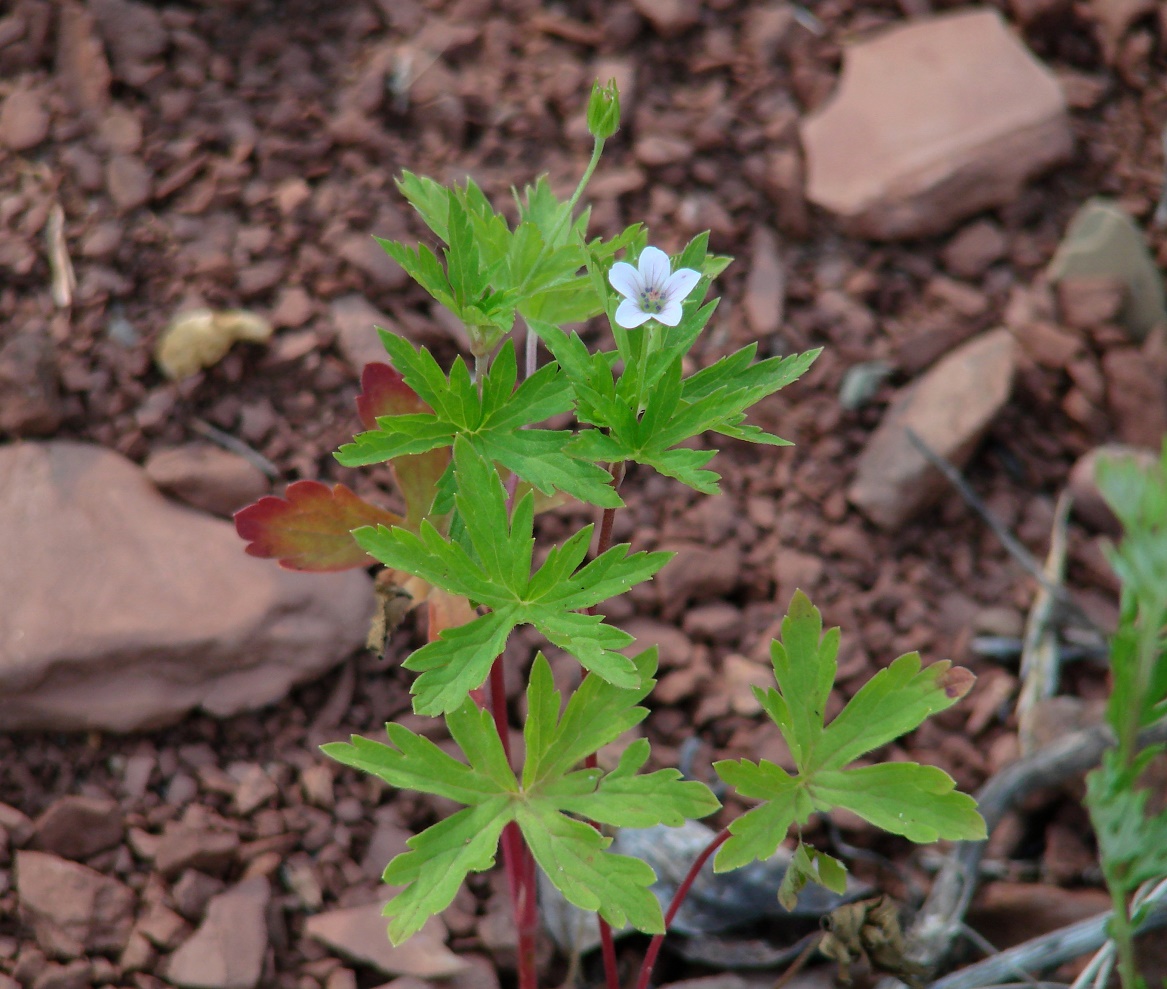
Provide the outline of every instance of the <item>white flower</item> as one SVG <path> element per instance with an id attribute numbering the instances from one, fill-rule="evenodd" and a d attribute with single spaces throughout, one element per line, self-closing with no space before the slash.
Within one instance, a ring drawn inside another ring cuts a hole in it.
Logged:
<path id="1" fill-rule="evenodd" d="M 609 272 L 609 282 L 624 298 L 616 310 L 615 322 L 626 329 L 638 327 L 652 317 L 665 326 L 676 327 L 680 321 L 682 312 L 681 303 L 693 290 L 700 278 L 700 273 L 692 269 L 682 268 L 670 273 L 669 257 L 660 249 L 648 245 L 639 256 L 638 269 L 625 262 L 616 262 Z"/>

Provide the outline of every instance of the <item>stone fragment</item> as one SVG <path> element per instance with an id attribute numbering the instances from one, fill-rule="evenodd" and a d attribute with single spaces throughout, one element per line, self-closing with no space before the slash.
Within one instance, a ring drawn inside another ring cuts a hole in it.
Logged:
<path id="1" fill-rule="evenodd" d="M 961 229 L 941 251 L 942 260 L 947 270 L 957 277 L 972 279 L 979 279 L 990 265 L 1004 257 L 1008 246 L 1004 233 L 998 225 L 989 220 L 982 219 L 974 222 Z"/>
<path id="2" fill-rule="evenodd" d="M 0 346 L 0 432 L 20 437 L 52 435 L 61 423 L 62 413 L 57 374 L 57 362 L 53 344 L 46 333 L 30 330 L 17 333 Z"/>
<path id="3" fill-rule="evenodd" d="M 164 951 L 172 951 L 184 940 L 189 928 L 181 916 L 161 902 L 155 902 L 149 906 L 144 916 L 140 918 L 135 926 L 135 932 L 140 934 L 156 947 Z"/>
<path id="4" fill-rule="evenodd" d="M 158 59 L 167 49 L 168 35 L 160 13 L 149 5 L 133 0 L 89 0 L 89 6 L 96 18 L 99 29 L 112 56 L 114 73 L 119 80 L 136 87 L 143 86 L 164 69 Z"/>
<path id="5" fill-rule="evenodd" d="M 352 369 L 359 375 L 366 364 L 374 362 L 387 363 L 388 357 L 375 327 L 390 329 L 393 325 L 392 318 L 374 308 L 360 294 L 350 294 L 337 299 L 330 306 L 332 322 L 337 334 L 337 346 Z"/>
<path id="6" fill-rule="evenodd" d="M 242 764 L 230 768 L 229 772 L 239 782 L 232 796 L 232 806 L 238 816 L 246 818 L 278 795 L 279 789 L 275 783 L 258 764 Z"/>
<path id="7" fill-rule="evenodd" d="M 145 204 L 150 198 L 153 187 L 153 173 L 137 156 L 123 154 L 113 156 L 106 167 L 105 175 L 106 187 L 112 200 L 120 212 L 129 212 Z"/>
<path id="8" fill-rule="evenodd" d="M 635 616 L 621 623 L 621 628 L 634 637 L 635 641 L 625 650 L 628 655 L 636 655 L 644 650 L 655 646 L 658 651 L 658 662 L 662 669 L 687 666 L 693 654 L 693 645 L 686 635 L 674 625 L 644 616 Z"/>
<path id="9" fill-rule="evenodd" d="M 271 314 L 271 323 L 278 328 L 296 328 L 305 324 L 314 315 L 315 307 L 309 294 L 300 286 L 289 286 L 281 290 Z"/>
<path id="10" fill-rule="evenodd" d="M 808 164 L 808 199 L 833 212 L 848 233 L 878 239 L 914 238 L 942 233 L 967 215 L 1010 202 L 1027 180 L 1069 157 L 1073 145 L 1065 102 L 1056 78 L 1023 47 L 996 11 L 982 9 L 918 19 L 846 48 L 837 94 L 802 123 L 802 137 Z"/>
<path id="11" fill-rule="evenodd" d="M 1054 369 L 1065 369 L 1083 352 L 1083 341 L 1079 335 L 1060 329 L 1056 325 L 1040 321 L 1032 321 L 1021 325 L 1012 330 L 1017 341 L 1023 351 L 1034 361 L 1043 366 Z"/>
<path id="12" fill-rule="evenodd" d="M 693 153 L 693 145 L 683 138 L 661 134 L 650 134 L 636 140 L 633 151 L 637 162 L 647 167 L 661 167 L 691 160 Z"/>
<path id="13" fill-rule="evenodd" d="M 697 0 L 633 0 L 632 6 L 651 24 L 655 32 L 664 38 L 673 38 L 697 24 L 700 17 L 700 8 Z"/>
<path id="14" fill-rule="evenodd" d="M 369 278 L 378 289 L 392 291 L 400 289 L 410 282 L 409 276 L 401 266 L 380 247 L 371 234 L 361 233 L 352 233 L 341 240 L 337 247 L 338 255 Z"/>
<path id="15" fill-rule="evenodd" d="M 1149 362 L 1141 351 L 1132 347 L 1110 349 L 1104 354 L 1101 363 L 1105 378 L 1108 410 L 1119 440 L 1133 446 L 1155 449 L 1159 447 L 1167 433 L 1167 381 Z"/>
<path id="16" fill-rule="evenodd" d="M 239 836 L 234 832 L 193 827 L 179 823 L 171 823 L 164 831 L 154 856 L 154 866 L 165 878 L 187 870 L 197 870 L 215 873 L 222 872 L 233 862 L 240 843 Z"/>
<path id="17" fill-rule="evenodd" d="M 465 970 L 468 964 L 446 947 L 446 927 L 439 917 L 431 917 L 422 930 L 399 946 L 392 945 L 387 936 L 387 922 L 382 913 L 381 904 L 375 902 L 366 905 L 330 911 L 309 917 L 304 925 L 306 934 L 347 959 L 371 967 L 388 976 L 409 975 L 421 978 L 446 979 Z"/>
<path id="18" fill-rule="evenodd" d="M 754 687 L 765 689 L 772 686 L 774 680 L 773 671 L 769 664 L 758 663 L 738 654 L 729 654 L 722 661 L 722 675 L 719 683 L 729 696 L 730 711 L 747 717 L 760 713 L 762 708 L 753 692 Z"/>
<path id="19" fill-rule="evenodd" d="M 268 946 L 266 912 L 271 893 L 267 878 L 255 877 L 244 881 L 210 900 L 205 919 L 193 935 L 174 952 L 166 967 L 166 980 L 183 989 L 254 989 L 259 983 Z"/>
<path id="20" fill-rule="evenodd" d="M 848 495 L 853 504 L 879 526 L 893 531 L 932 502 L 946 487 L 946 482 L 907 437 L 910 429 L 932 450 L 959 466 L 966 464 L 990 424 L 1009 399 L 1014 371 L 1014 342 L 1008 330 L 998 329 L 980 335 L 947 356 L 895 399 L 863 451 Z"/>
<path id="21" fill-rule="evenodd" d="M 71 960 L 89 952 L 120 952 L 128 939 L 132 924 L 135 899 L 134 892 L 121 883 L 87 867 L 44 852 L 20 850 L 16 857 L 16 887 L 22 921 L 30 927 L 41 949 L 50 957 Z"/>
<path id="22" fill-rule="evenodd" d="M 1122 278 L 1108 275 L 1094 276 L 1066 276 L 1057 283 L 1056 292 L 1059 312 L 1063 323 L 1070 328 L 1090 330 L 1118 322 L 1127 299 L 1127 287 Z"/>
<path id="23" fill-rule="evenodd" d="M 741 570 L 741 552 L 735 543 L 728 542 L 715 548 L 691 544 L 677 544 L 660 547 L 666 550 L 675 551 L 676 555 L 654 578 L 662 605 L 662 612 L 667 619 L 679 616 L 689 601 L 703 601 L 725 597 L 737 586 Z"/>
<path id="24" fill-rule="evenodd" d="M 66 795 L 53 802 L 36 821 L 31 847 L 74 860 L 82 860 L 120 843 L 124 835 L 124 824 L 119 805 L 112 800 L 73 795 Z"/>
<path id="25" fill-rule="evenodd" d="M 243 457 L 211 444 L 195 442 L 178 447 L 157 450 L 149 456 L 144 466 L 146 473 L 160 490 L 206 512 L 228 518 L 236 511 L 270 492 L 270 482 L 260 469 Z"/>
<path id="26" fill-rule="evenodd" d="M 92 12 L 77 0 L 61 0 L 58 8 L 56 66 L 57 76 L 69 101 L 75 110 L 91 116 L 96 120 L 109 103 L 112 75 Z"/>
<path id="27" fill-rule="evenodd" d="M 1103 498 L 1097 482 L 1097 472 L 1100 462 L 1129 457 L 1134 459 L 1140 466 L 1149 467 L 1160 458 L 1150 450 L 1116 444 L 1106 444 L 1089 451 L 1076 461 L 1068 476 L 1068 489 L 1073 498 L 1073 511 L 1082 522 L 1094 529 L 1114 537 L 1121 535 L 1121 525 Z"/>
<path id="28" fill-rule="evenodd" d="M 0 830 L 6 834 L 8 845 L 15 848 L 21 848 L 29 842 L 35 830 L 35 826 L 32 820 L 20 810 L 7 804 L 0 803 Z"/>
<path id="29" fill-rule="evenodd" d="M 289 573 L 269 561 L 248 557 L 232 525 L 171 503 L 158 492 L 142 470 L 114 452 L 88 445 L 64 441 L 0 446 L 0 546 L 22 566 L 0 569 L 0 729 L 136 731 L 171 723 L 195 707 L 221 717 L 273 703 L 293 685 L 324 672 L 363 644 L 372 607 L 371 583 L 362 571 L 325 575 Z"/>
<path id="30" fill-rule="evenodd" d="M 995 881 L 987 884 L 979 891 L 969 911 L 969 923 L 998 948 L 1005 948 L 1106 912 L 1110 907 L 1105 891 L 1098 889 L 1082 889 L 1074 890 L 1048 884 Z"/>
<path id="31" fill-rule="evenodd" d="M 225 888 L 222 881 L 195 869 L 186 869 L 174 884 L 171 893 L 175 908 L 187 921 L 196 922 L 202 918 L 208 902 Z"/>
<path id="32" fill-rule="evenodd" d="M 748 326 L 755 337 L 766 337 L 778 331 L 783 321 L 786 296 L 786 270 L 778 252 L 777 240 L 771 232 L 763 227 L 758 227 L 753 238 L 750 267 L 746 280 L 743 305 Z"/>
<path id="33" fill-rule="evenodd" d="M 65 964 L 48 963 L 31 984 L 31 989 L 88 989 L 92 984 L 90 963 L 82 958 Z"/>
<path id="34" fill-rule="evenodd" d="M 41 143 L 48 135 L 51 118 L 39 93 L 31 89 L 17 88 L 8 95 L 0 106 L 0 144 L 16 152 L 27 151 Z"/>
<path id="35" fill-rule="evenodd" d="M 1105 276 L 1119 279 L 1126 287 L 1126 298 L 1119 315 L 1122 323 L 1135 340 L 1143 340 L 1154 326 L 1167 323 L 1167 310 L 1163 280 L 1139 227 L 1115 202 L 1095 197 L 1085 203 L 1074 216 L 1049 265 L 1048 272 L 1051 282 L 1057 284 L 1066 279 L 1087 276 Z"/>
<path id="36" fill-rule="evenodd" d="M 362 872 L 371 879 L 380 879 L 386 867 L 393 858 L 408 851 L 407 840 L 413 836 L 413 832 L 401 824 L 395 816 L 378 815 L 378 821 L 360 864 Z"/>

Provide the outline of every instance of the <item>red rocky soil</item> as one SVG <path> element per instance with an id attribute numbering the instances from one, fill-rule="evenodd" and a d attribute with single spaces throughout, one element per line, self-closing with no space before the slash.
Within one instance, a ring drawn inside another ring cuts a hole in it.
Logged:
<path id="1" fill-rule="evenodd" d="M 534 0 L 391 0 L 149 3 L 132 0 L 13 0 L 0 26 L 0 342 L 6 374 L 42 382 L 39 413 L 11 432 L 95 441 L 142 463 L 152 452 L 200 438 L 198 419 L 238 438 L 277 464 L 281 479 L 338 479 L 383 502 L 387 472 L 342 470 L 330 454 L 354 429 L 358 371 L 373 331 L 337 320 L 334 301 L 358 292 L 402 332 L 452 358 L 458 334 L 372 243 L 370 234 L 416 240 L 423 232 L 392 186 L 402 168 L 447 179 L 470 174 L 496 199 L 545 170 L 559 190 L 572 185 L 591 150 L 581 113 L 593 77 L 619 79 L 627 116 L 592 185 L 594 232 L 610 233 L 641 219 L 667 249 L 708 228 L 713 249 L 739 258 L 715 287 L 725 300 L 694 357 L 704 363 L 757 338 L 766 354 L 826 346 L 806 381 L 763 403 L 756 418 L 798 444 L 782 451 L 729 444 L 718 460 L 725 494 L 704 500 L 659 477 L 633 472 L 616 532 L 642 548 L 687 544 L 687 561 L 608 612 L 642 637 L 663 642 L 666 671 L 646 729 L 663 764 L 692 736 L 704 742 L 697 765 L 725 756 L 784 758 L 776 730 L 762 721 L 749 691 L 780 610 L 800 586 L 844 632 L 839 701 L 883 664 L 909 649 L 967 664 L 981 677 L 970 698 L 891 751 L 941 765 L 969 790 L 1016 756 L 1015 669 L 969 652 L 973 634 L 1018 634 L 1035 584 L 955 494 L 891 534 L 875 528 L 850 506 L 845 493 L 858 456 L 894 391 L 966 337 L 1003 323 L 1009 301 L 1044 269 L 1070 216 L 1089 194 L 1112 195 L 1148 225 L 1160 190 L 1167 22 L 1148 3 L 1127 19 L 1107 1 L 1011 0 L 1001 11 L 1066 85 L 1077 149 L 1071 162 L 1027 187 L 1012 203 L 934 239 L 889 246 L 845 238 L 802 198 L 797 120 L 831 92 L 843 40 L 928 10 L 928 0 L 827 0 L 812 7 L 821 35 L 762 0 L 571 0 L 544 8 Z M 217 922 L 243 931 L 239 971 L 262 971 L 260 985 L 304 989 L 378 985 L 388 976 L 336 957 L 304 933 L 309 914 L 370 901 L 387 856 L 440 807 L 326 766 L 314 746 L 408 714 L 407 681 L 390 660 L 362 655 L 271 709 L 222 722 L 194 716 L 173 729 L 134 737 L 29 734 L 0 739 L 0 874 L 0 986 L 162 986 L 213 894 L 246 878 L 266 877 L 220 909 Z M 1045 556 L 1055 500 L 1076 457 L 1130 426 L 1111 352 L 1124 340 L 1105 326 L 1068 353 L 1051 344 L 1021 360 L 1012 398 L 967 471 L 971 484 L 1032 552 Z M 1098 871 L 1078 792 L 1035 795 L 990 855 L 1001 876 L 1072 887 L 1097 885 Z M 134 891 L 98 897 L 114 932 L 82 932 L 60 951 L 34 939 L 35 910 L 18 902 L 14 861 L 34 848 L 83 862 Z M 152 346 L 171 315 L 190 304 L 256 309 L 278 327 L 270 346 L 239 345 L 214 368 L 175 385 L 152 365 Z M 444 916 L 453 950 L 508 965 L 498 876 L 481 876 Z M 1114 592 L 1094 531 L 1072 525 L 1068 584 L 1095 616 L 1112 620 Z M 43 242 L 54 202 L 64 209 L 64 239 L 78 278 L 71 308 L 55 307 Z M 847 367 L 879 358 L 895 368 L 870 405 L 850 413 L 836 397 Z M 843 819 L 844 838 L 892 856 L 926 884 L 926 860 Z M 1104 674 L 1079 663 L 1062 690 L 1090 701 L 1105 694 Z M 901 881 L 860 861 L 855 871 L 901 897 L 910 894 Z M 549 538 L 586 519 L 569 511 L 542 521 Z M 235 985 L 225 973 L 194 973 L 194 984 Z M 1152 251 L 1167 262 L 1167 236 L 1151 228 Z M 489 964 L 458 978 L 490 986 Z M 700 974 L 674 964 L 662 978 Z"/>

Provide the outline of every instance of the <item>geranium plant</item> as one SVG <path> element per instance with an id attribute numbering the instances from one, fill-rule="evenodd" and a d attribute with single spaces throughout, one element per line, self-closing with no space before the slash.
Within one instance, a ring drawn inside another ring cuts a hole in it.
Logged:
<path id="1" fill-rule="evenodd" d="M 383 592 L 428 607 L 428 642 L 408 656 L 415 714 L 444 719 L 460 759 L 400 724 L 387 725 L 387 742 L 357 737 L 323 747 L 330 756 L 398 787 L 440 795 L 463 807 L 409 840 L 409 850 L 388 863 L 383 879 L 403 889 L 385 906 L 389 938 L 400 943 L 451 903 L 466 874 L 491 868 L 501 847 L 518 930 L 520 987 L 535 987 L 536 868 L 574 905 L 598 914 L 609 984 L 617 985 L 610 925 L 630 925 L 655 937 L 640 976 L 645 986 L 669 918 L 649 888 L 656 877 L 646 862 L 611 852 L 601 827 L 644 827 L 712 816 L 721 806 L 709 788 L 668 767 L 649 772 L 650 742 L 633 741 L 611 771 L 598 768 L 596 752 L 645 718 L 658 661 L 654 649 L 635 652 L 633 636 L 604 621 L 604 602 L 653 577 L 671 556 L 611 542 L 625 464 L 641 464 L 707 495 L 719 491 L 705 434 L 780 447 L 788 442 L 745 420 L 748 408 L 802 375 L 818 352 L 757 360 L 753 344 L 686 376 L 683 362 L 717 307 L 703 296 L 729 259 L 709 254 L 703 234 L 670 259 L 636 224 L 611 239 L 587 238 L 589 210 L 576 207 L 620 114 L 615 86 L 595 86 L 587 114 L 596 145 L 586 173 L 570 199 L 560 201 L 543 178 L 516 197 L 518 222 L 512 227 L 473 182 L 447 187 L 405 172 L 397 184 L 442 247 L 384 242 L 383 246 L 430 295 L 464 322 L 472 344 L 472 363 L 459 357 L 445 370 L 428 351 L 381 329 L 389 364 L 366 367 L 357 409 L 365 429 L 336 455 L 348 467 L 390 462 L 405 506 L 401 516 L 364 502 L 346 488 L 303 481 L 238 513 L 236 525 L 250 552 L 308 571 L 380 564 Z M 819 612 L 798 592 L 771 648 L 776 686 L 756 695 L 787 741 L 797 768 L 793 774 L 766 760 L 718 762 L 719 777 L 758 805 L 724 829 L 695 864 L 678 898 L 711 853 L 720 872 L 768 856 L 814 814 L 845 807 L 883 829 L 918 842 L 982 837 L 985 829 L 971 797 L 955 791 L 952 779 L 933 766 L 865 761 L 871 752 L 957 701 L 971 686 L 972 675 L 943 661 L 923 668 L 916 654 L 902 656 L 872 678 L 828 725 L 823 717 L 836 672 L 838 630 L 823 631 Z M 504 668 L 502 655 L 516 627 L 528 624 L 583 667 L 582 683 L 564 702 L 541 652 L 528 666 Z M 568 497 L 596 506 L 600 520 L 535 556 L 534 515 Z M 801 841 L 778 895 L 788 903 L 808 880 L 843 890 L 844 866 Z M 522 758 L 510 750 L 505 680 L 527 676 Z M 595 348 L 564 326 L 606 316 L 612 346 Z M 573 429 L 546 429 L 546 420 L 572 413 Z M 510 334 L 515 326 L 526 326 L 522 362 Z"/>

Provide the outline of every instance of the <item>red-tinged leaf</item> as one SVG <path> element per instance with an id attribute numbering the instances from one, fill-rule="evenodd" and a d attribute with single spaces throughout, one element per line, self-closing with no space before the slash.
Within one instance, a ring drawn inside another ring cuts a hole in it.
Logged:
<path id="1" fill-rule="evenodd" d="M 237 534 L 249 543 L 245 551 L 253 556 L 277 559 L 282 567 L 293 570 L 321 572 L 336 571 L 365 566 L 374 562 L 351 537 L 351 530 L 368 525 L 397 525 L 402 521 L 397 515 L 366 502 L 341 483 L 331 487 L 318 481 L 298 481 L 288 485 L 283 498 L 268 495 L 234 515 Z"/>
<path id="2" fill-rule="evenodd" d="M 441 631 L 466 624 L 476 618 L 477 614 L 464 596 L 454 595 L 439 588 L 434 588 L 427 597 L 428 615 L 428 641 L 432 642 L 437 640 Z"/>
<path id="3" fill-rule="evenodd" d="M 406 519 L 404 527 L 416 533 L 423 518 L 427 516 L 435 498 L 438 482 L 446 470 L 451 458 L 451 447 L 442 447 L 425 453 L 398 457 L 390 461 L 396 483 L 406 502 Z"/>
<path id="4" fill-rule="evenodd" d="M 356 401 L 359 418 L 366 429 L 377 429 L 376 420 L 377 416 L 428 413 L 433 410 L 406 384 L 398 371 L 387 363 L 368 363 L 363 370 L 361 380 L 362 391 L 357 397 Z"/>

